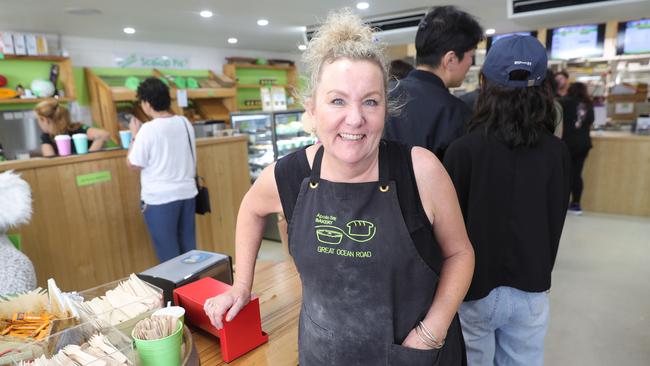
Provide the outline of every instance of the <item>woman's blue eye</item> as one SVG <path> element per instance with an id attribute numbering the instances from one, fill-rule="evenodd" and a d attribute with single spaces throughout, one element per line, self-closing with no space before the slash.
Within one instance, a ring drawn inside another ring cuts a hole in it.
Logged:
<path id="1" fill-rule="evenodd" d="M 332 104 L 337 105 L 343 105 L 344 103 L 343 99 L 337 98 L 331 101 Z"/>
<path id="2" fill-rule="evenodd" d="M 365 100 L 364 103 L 365 105 L 370 106 L 377 106 L 379 103 L 377 101 L 373 99 L 368 99 L 370 100 Z"/>

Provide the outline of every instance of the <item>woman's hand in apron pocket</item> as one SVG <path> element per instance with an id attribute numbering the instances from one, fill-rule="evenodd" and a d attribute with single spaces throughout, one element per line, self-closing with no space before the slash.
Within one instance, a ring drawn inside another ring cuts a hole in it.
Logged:
<path id="1" fill-rule="evenodd" d="M 209 318 L 213 326 L 218 329 L 222 329 L 223 325 L 224 313 L 225 315 L 225 321 L 229 322 L 235 317 L 244 306 L 250 302 L 251 297 L 251 293 L 249 289 L 233 286 L 230 290 L 222 294 L 206 300 L 204 304 L 204 311 Z"/>
<path id="2" fill-rule="evenodd" d="M 429 350 L 433 348 L 425 344 L 417 334 L 415 328 L 410 331 L 408 335 L 402 344 L 403 347 L 412 348 L 414 349 Z"/>

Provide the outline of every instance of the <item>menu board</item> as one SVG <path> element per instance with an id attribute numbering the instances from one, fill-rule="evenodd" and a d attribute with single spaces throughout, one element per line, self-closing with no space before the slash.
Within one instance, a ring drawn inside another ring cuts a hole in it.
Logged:
<path id="1" fill-rule="evenodd" d="M 494 44 L 499 40 L 515 35 L 530 36 L 536 37 L 537 33 L 536 31 L 527 31 L 523 32 L 519 32 L 507 33 L 495 35 L 492 36 L 487 38 L 487 51 Z"/>
<path id="2" fill-rule="evenodd" d="M 547 36 L 547 40 L 550 38 L 551 59 L 568 59 L 592 57 L 601 57 L 603 54 L 603 49 L 604 27 L 600 25 L 595 24 L 593 25 L 585 25 L 562 27 L 550 30 L 550 37 Z"/>
<path id="3" fill-rule="evenodd" d="M 531 34 L 531 32 L 513 32 L 515 33 L 510 33 L 495 35 L 492 38 L 492 44 L 496 43 L 498 40 L 512 36 L 517 35 L 526 36 L 530 36 Z"/>
<path id="4" fill-rule="evenodd" d="M 635 54 L 650 53 L 650 19 L 639 20 L 624 22 L 619 24 L 619 28 L 617 50 L 617 54 Z"/>

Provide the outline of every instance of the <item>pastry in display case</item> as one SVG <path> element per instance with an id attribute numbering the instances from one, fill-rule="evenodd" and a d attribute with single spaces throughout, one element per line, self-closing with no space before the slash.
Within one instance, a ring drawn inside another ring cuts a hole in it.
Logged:
<path id="1" fill-rule="evenodd" d="M 314 143 L 317 138 L 304 131 L 301 119 L 303 110 L 291 110 L 275 112 L 236 112 L 231 114 L 232 127 L 242 133 L 249 134 L 249 164 L 251 177 L 254 181 L 261 173 L 264 168 L 280 158 L 292 152 Z"/>

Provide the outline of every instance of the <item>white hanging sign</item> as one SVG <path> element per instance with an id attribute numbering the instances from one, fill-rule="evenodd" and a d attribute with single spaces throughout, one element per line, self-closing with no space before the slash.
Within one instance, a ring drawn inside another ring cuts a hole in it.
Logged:
<path id="1" fill-rule="evenodd" d="M 113 65 L 120 68 L 151 68 L 174 69 L 189 69 L 190 65 L 190 61 L 189 57 L 176 56 L 156 55 L 142 54 L 135 52 L 134 53 L 124 54 L 113 54 Z"/>

